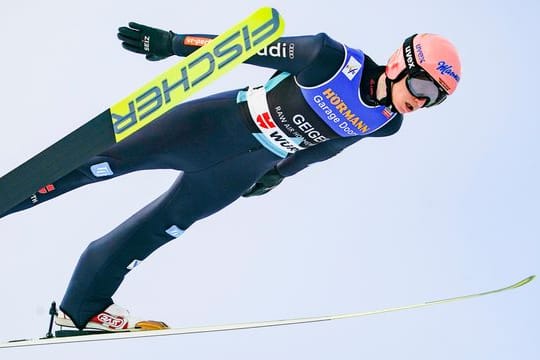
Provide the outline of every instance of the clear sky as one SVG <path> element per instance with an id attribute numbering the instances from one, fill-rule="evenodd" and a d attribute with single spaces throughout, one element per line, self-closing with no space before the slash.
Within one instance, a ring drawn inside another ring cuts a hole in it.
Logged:
<path id="1" fill-rule="evenodd" d="M 154 64 L 121 49 L 115 30 L 131 20 L 181 33 L 220 33 L 263 4 L 277 7 L 286 21 L 285 35 L 304 35 L 325 32 L 335 39 L 361 49 L 381 65 L 410 33 L 437 32 L 451 39 L 461 51 L 463 75 L 458 91 L 443 105 L 407 116 L 399 133 L 389 138 L 362 141 L 332 160 L 315 165 L 287 180 L 267 196 L 240 200 L 223 211 L 194 225 L 185 235 L 159 250 L 129 275 L 114 300 L 141 316 L 162 320 L 177 327 L 302 317 L 371 310 L 461 295 L 505 286 L 539 271 L 540 238 L 538 229 L 540 128 L 537 115 L 539 9 L 536 1 L 344 1 L 255 1 L 199 2 L 155 0 L 152 1 L 6 1 L 0 14 L 3 33 L 0 71 L 2 108 L 0 140 L 0 173 L 5 173 L 82 124 L 173 64 L 177 58 Z M 98 357 L 204 359 L 526 359 L 540 359 L 540 293 L 538 281 L 521 289 L 494 296 L 418 310 L 334 322 L 244 331 L 0 351 L 1 359 L 94 359 Z M 49 301 L 60 301 L 75 264 L 85 247 L 164 191 L 177 175 L 172 171 L 142 172 L 76 191 L 34 209 L 0 220 L 0 263 L 2 322 L 0 339 L 43 335 L 47 329 Z M 245 64 L 197 95 L 263 83 L 272 72 Z M 271 228 L 265 223 L 266 218 L 281 219 L 279 228 Z"/>

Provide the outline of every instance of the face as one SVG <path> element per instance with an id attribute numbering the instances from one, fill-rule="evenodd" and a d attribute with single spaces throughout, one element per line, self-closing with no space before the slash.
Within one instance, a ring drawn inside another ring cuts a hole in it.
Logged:
<path id="1" fill-rule="evenodd" d="M 407 77 L 405 77 L 392 85 L 392 102 L 395 108 L 399 113 L 403 114 L 411 112 L 419 109 L 425 104 L 427 100 L 418 98 L 412 95 L 407 88 L 406 81 Z"/>

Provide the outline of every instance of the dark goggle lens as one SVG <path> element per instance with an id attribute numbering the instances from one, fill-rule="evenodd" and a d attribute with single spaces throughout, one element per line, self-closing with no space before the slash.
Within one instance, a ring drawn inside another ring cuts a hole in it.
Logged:
<path id="1" fill-rule="evenodd" d="M 439 104 L 446 99 L 446 94 L 440 90 L 438 86 L 430 79 L 422 77 L 415 77 L 409 76 L 406 81 L 407 87 L 410 92 L 414 96 L 418 98 L 423 98 L 428 99 L 424 107 L 428 107 Z"/>

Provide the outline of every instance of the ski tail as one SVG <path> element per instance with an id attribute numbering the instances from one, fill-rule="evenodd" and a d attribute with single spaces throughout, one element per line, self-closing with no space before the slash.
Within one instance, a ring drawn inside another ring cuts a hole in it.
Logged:
<path id="1" fill-rule="evenodd" d="M 63 176 L 81 166 L 93 156 L 101 153 L 113 145 L 125 139 L 157 119 L 161 115 L 249 58 L 266 46 L 278 39 L 284 31 L 284 22 L 278 11 L 269 7 L 263 7 L 188 56 L 169 69 L 60 140 L 10 172 L 0 178 L 0 217 L 33 194 L 44 185 L 53 183 Z"/>

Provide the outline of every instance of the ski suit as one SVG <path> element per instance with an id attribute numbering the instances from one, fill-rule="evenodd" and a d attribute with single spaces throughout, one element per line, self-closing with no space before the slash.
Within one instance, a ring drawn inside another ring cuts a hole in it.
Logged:
<path id="1" fill-rule="evenodd" d="M 60 307 L 82 329 L 90 318 L 113 303 L 112 297 L 127 273 L 159 247 L 179 236 L 193 223 L 222 209 L 240 197 L 263 175 L 274 168 L 281 176 L 288 177 L 304 169 L 310 164 L 328 159 L 362 138 L 389 136 L 398 131 L 402 122 L 402 116 L 379 104 L 375 98 L 377 80 L 385 70 L 366 55 L 360 63 L 346 63 L 347 53 L 354 51 L 323 33 L 310 36 L 283 37 L 251 58 L 245 63 L 278 70 L 264 87 L 240 89 L 182 103 L 143 129 L 90 160 L 83 166 L 55 182 L 44 187 L 30 198 L 12 209 L 8 214 L 28 208 L 84 185 L 112 178 L 138 170 L 157 169 L 173 169 L 181 171 L 171 188 L 106 235 L 90 243 L 77 264 Z M 349 94 L 365 107 L 366 113 L 359 118 L 328 92 L 324 101 L 308 103 L 317 87 L 336 76 L 352 76 L 359 68 L 363 69 L 357 85 Z M 185 57 L 200 46 L 194 39 L 215 37 L 212 35 L 176 35 L 173 40 L 174 54 Z M 340 128 L 331 128 L 337 116 L 357 132 L 340 133 Z M 372 114 L 382 122 L 365 132 Z"/>

